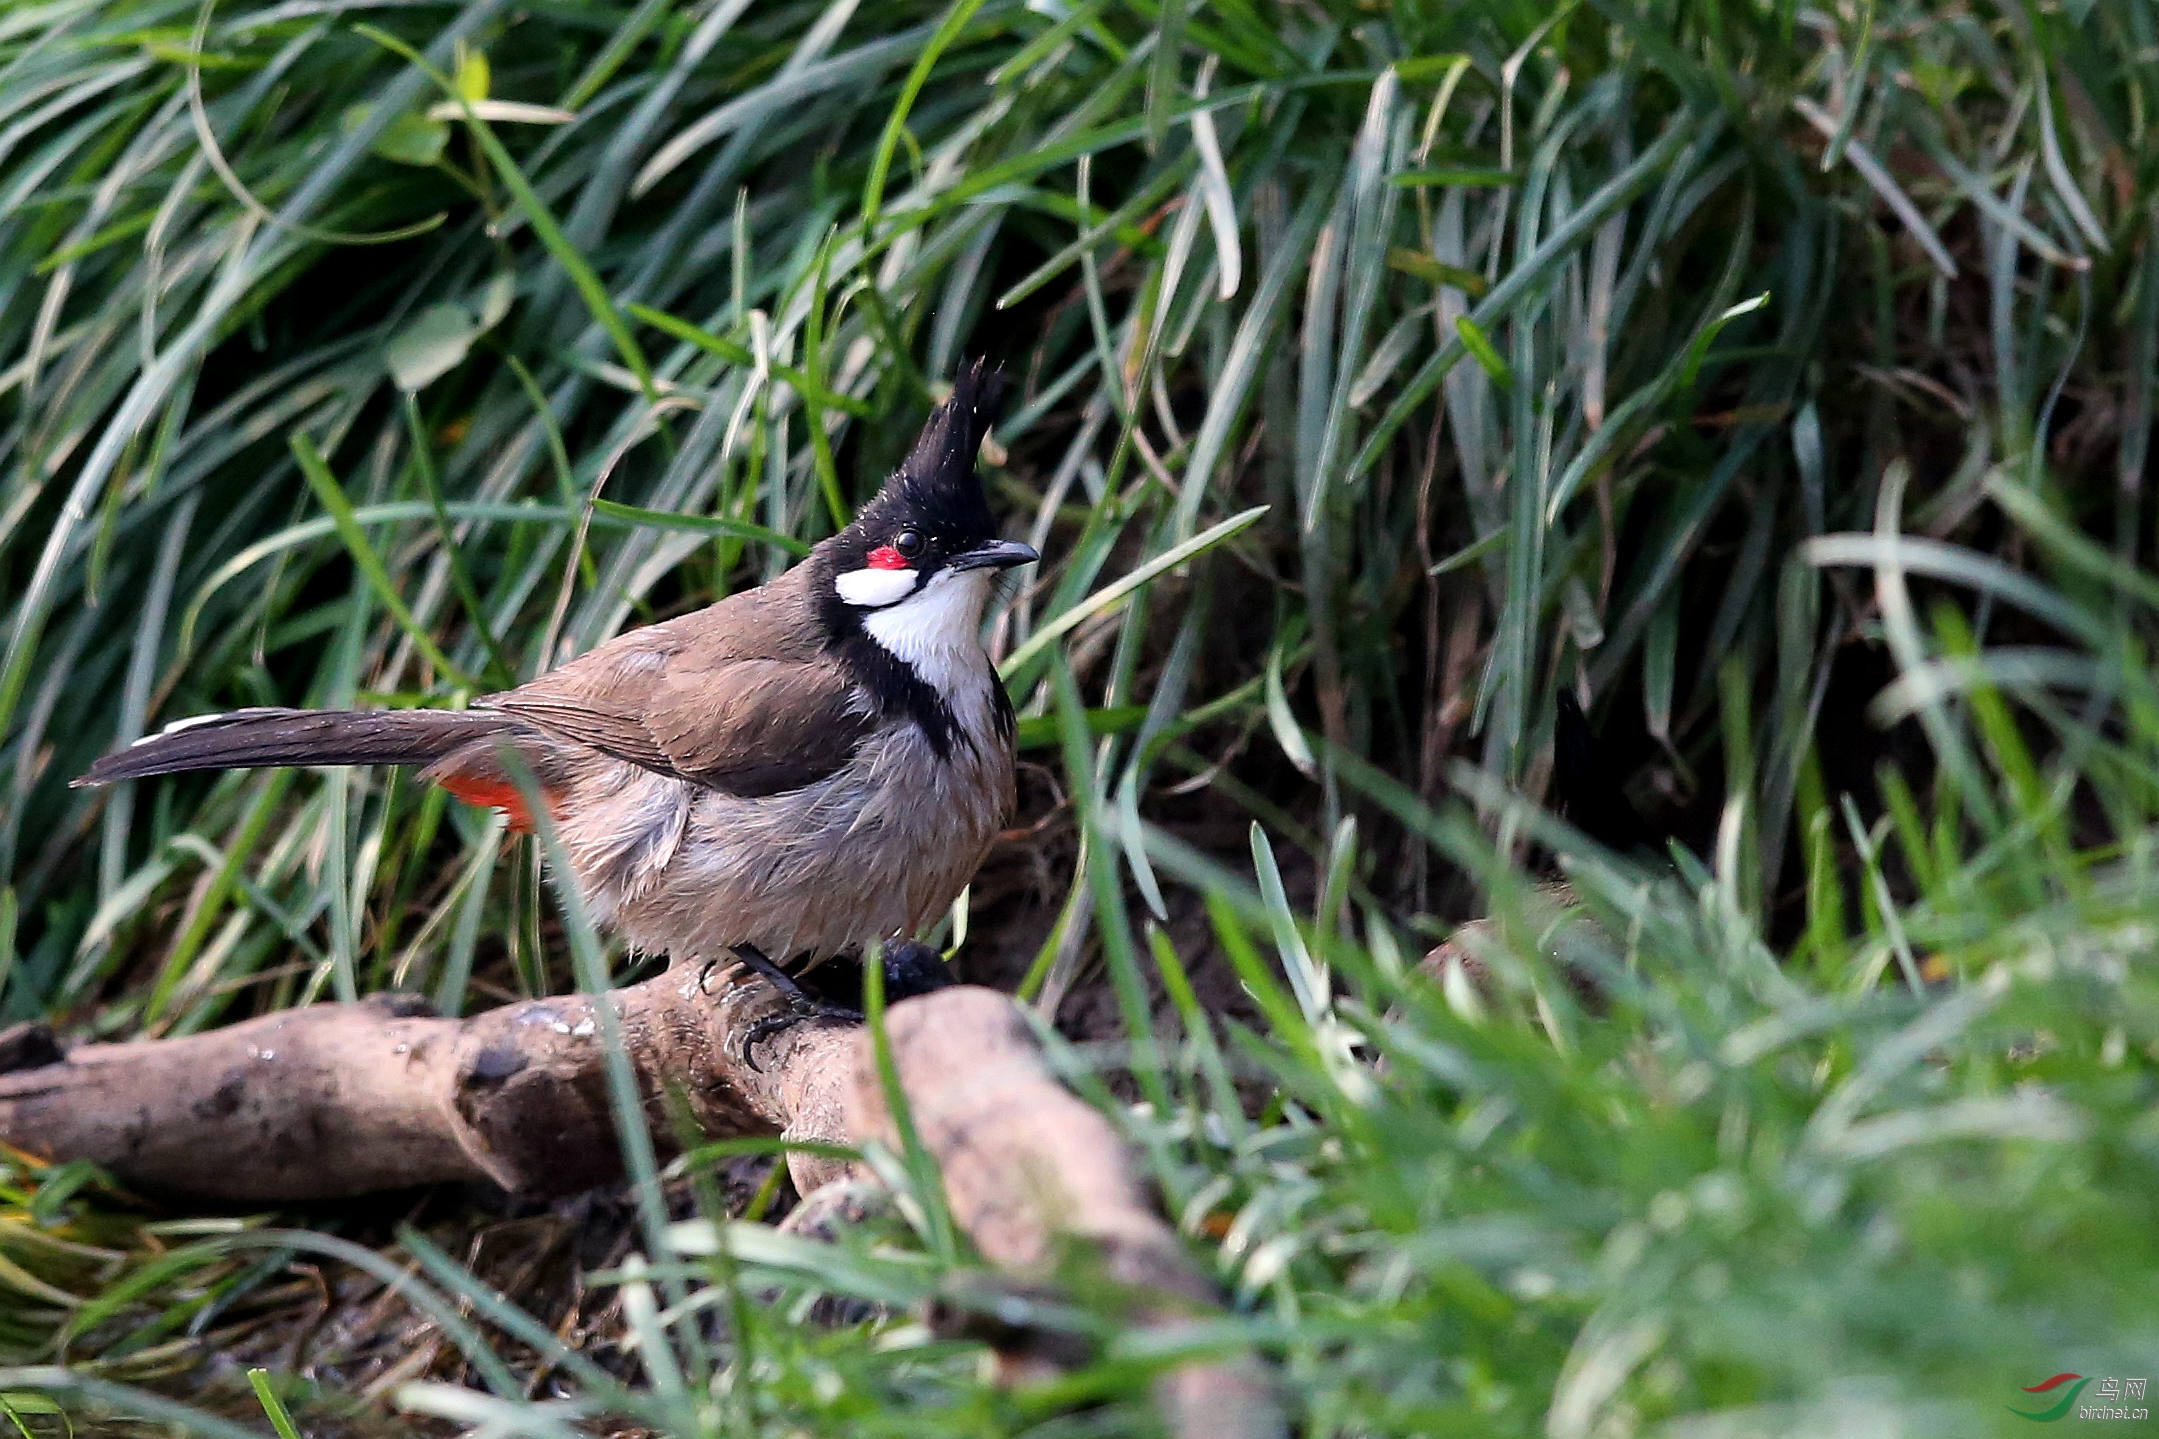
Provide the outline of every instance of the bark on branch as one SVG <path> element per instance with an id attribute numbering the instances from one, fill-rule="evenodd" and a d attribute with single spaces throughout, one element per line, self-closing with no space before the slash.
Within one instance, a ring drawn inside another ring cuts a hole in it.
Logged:
<path id="1" fill-rule="evenodd" d="M 417 1002 L 391 998 L 283 1012 L 206 1034 L 159 1042 L 81 1045 L 62 1056 L 30 1030 L 0 1036 L 1 1141 L 56 1160 L 88 1158 L 142 1190 L 240 1204 L 334 1197 L 435 1182 L 485 1179 L 518 1194 L 561 1194 L 618 1177 L 623 1166 L 608 1096 L 605 1040 L 593 996 L 574 996 L 517 1003 L 461 1020 L 433 1017 Z M 940 1165 L 952 1214 L 986 1259 L 1025 1279 L 1042 1279 L 1067 1244 L 1087 1244 L 1136 1295 L 1134 1322 L 1159 1327 L 1188 1323 L 1217 1307 L 1214 1290 L 1152 1207 L 1125 1148 L 1106 1121 L 1056 1081 L 1017 1006 L 993 990 L 959 986 L 895 1004 L 886 1016 L 893 1062 L 921 1143 Z M 741 1036 L 773 1007 L 769 987 L 687 967 L 609 994 L 655 1137 L 668 1143 L 667 1107 L 680 1100 L 708 1136 L 767 1134 L 851 1144 L 901 1145 L 867 1032 L 822 1019 L 794 1025 L 757 1047 L 758 1068 L 744 1062 Z M 1258 1365 L 1247 1359 L 1184 1366 L 1158 1387 L 1172 1433 L 1213 1436 L 1275 1435 L 1283 1428 Z M 845 1162 L 796 1153 L 789 1164 L 803 1194 L 844 1176 Z"/>

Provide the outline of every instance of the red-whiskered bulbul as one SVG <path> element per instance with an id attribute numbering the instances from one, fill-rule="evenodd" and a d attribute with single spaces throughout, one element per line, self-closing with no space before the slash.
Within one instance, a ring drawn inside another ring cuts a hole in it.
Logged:
<path id="1" fill-rule="evenodd" d="M 531 828 L 525 796 L 536 783 L 591 912 L 635 947 L 682 963 L 743 961 L 794 991 L 768 957 L 798 971 L 823 959 L 918 934 L 971 879 L 1014 802 L 1014 714 L 979 636 L 999 572 L 1040 558 L 1030 545 L 999 539 L 974 464 L 1003 387 L 979 362 L 962 373 L 901 467 L 852 522 L 775 580 L 693 613 L 626 633 L 518 688 L 478 699 L 466 710 L 314 711 L 259 707 L 183 720 L 95 763 L 79 786 L 195 770 L 299 765 L 414 764 L 460 800 L 505 811 L 513 828 Z M 909 944 L 896 957 L 920 970 L 922 951 Z"/>

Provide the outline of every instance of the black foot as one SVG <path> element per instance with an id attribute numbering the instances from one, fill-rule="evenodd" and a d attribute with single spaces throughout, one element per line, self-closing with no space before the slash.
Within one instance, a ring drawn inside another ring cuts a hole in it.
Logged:
<path id="1" fill-rule="evenodd" d="M 743 1041 L 743 1059 L 751 1069 L 761 1071 L 751 1052 L 754 1046 L 784 1029 L 808 1019 L 828 1019 L 860 1025 L 865 1017 L 860 1010 L 835 1004 L 812 995 L 796 979 L 752 945 L 735 946 L 732 953 L 742 966 L 768 981 L 787 1001 L 785 1008 L 750 1025 Z M 940 990 L 956 983 L 938 951 L 918 941 L 908 940 L 888 944 L 883 951 L 884 990 L 887 1004 Z"/>
<path id="2" fill-rule="evenodd" d="M 756 1045 L 794 1024 L 811 1019 L 833 1019 L 852 1024 L 863 1023 L 861 1011 L 827 1003 L 812 996 L 790 975 L 753 946 L 739 945 L 732 948 L 736 959 L 745 967 L 771 984 L 786 999 L 786 1008 L 757 1021 L 749 1027 L 742 1044 L 742 1059 L 753 1071 L 762 1072 L 752 1052 Z"/>

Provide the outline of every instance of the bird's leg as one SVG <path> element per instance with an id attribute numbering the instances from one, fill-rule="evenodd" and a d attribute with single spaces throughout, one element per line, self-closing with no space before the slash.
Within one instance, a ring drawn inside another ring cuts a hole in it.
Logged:
<path id="1" fill-rule="evenodd" d="M 789 973 L 773 962 L 757 947 L 746 944 L 732 946 L 732 953 L 743 967 L 763 978 L 790 1001 L 791 1006 L 806 1010 L 814 1007 L 816 1002 Z"/>
<path id="2" fill-rule="evenodd" d="M 786 999 L 786 1007 L 755 1022 L 745 1032 L 742 1043 L 742 1058 L 751 1069 L 762 1071 L 751 1052 L 758 1043 L 803 1020 L 822 1018 L 860 1025 L 864 1018 L 860 1011 L 828 1003 L 813 996 L 794 978 L 753 945 L 735 945 L 731 951 L 742 966 L 769 982 Z"/>
<path id="3" fill-rule="evenodd" d="M 751 1051 L 757 1043 L 804 1019 L 823 1018 L 858 1024 L 864 1021 L 862 1011 L 820 1000 L 806 991 L 799 982 L 754 946 L 737 945 L 732 952 L 743 967 L 765 979 L 787 999 L 787 1007 L 752 1024 L 743 1038 L 743 1059 L 753 1070 L 758 1068 Z M 881 956 L 886 1001 L 895 1002 L 943 988 L 955 982 L 938 952 L 920 941 L 904 940 L 886 945 Z"/>

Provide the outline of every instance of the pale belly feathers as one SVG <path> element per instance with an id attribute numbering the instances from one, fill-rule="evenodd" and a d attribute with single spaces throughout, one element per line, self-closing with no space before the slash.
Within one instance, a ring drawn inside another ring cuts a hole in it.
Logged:
<path id="1" fill-rule="evenodd" d="M 939 761 L 919 727 L 904 720 L 869 738 L 852 763 L 830 778 L 781 795 L 744 799 L 610 758 L 577 766 L 575 802 L 564 805 L 563 842 L 595 921 L 617 927 L 632 948 L 676 959 L 725 960 L 734 945 L 752 944 L 776 962 L 808 964 L 881 941 L 919 934 L 948 906 L 976 872 L 1015 801 L 1011 748 L 986 727 L 968 726 L 983 742 L 954 737 L 949 761 Z"/>

